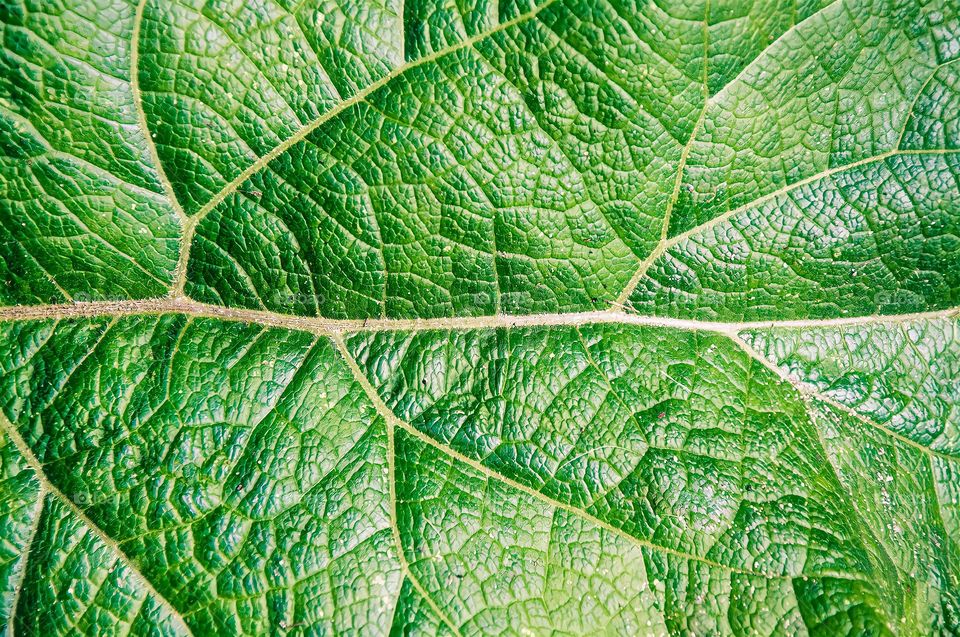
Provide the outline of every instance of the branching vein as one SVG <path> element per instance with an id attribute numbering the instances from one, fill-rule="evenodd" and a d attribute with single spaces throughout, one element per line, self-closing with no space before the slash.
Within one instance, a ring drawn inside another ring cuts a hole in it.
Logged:
<path id="1" fill-rule="evenodd" d="M 26 462 L 33 470 L 41 486 L 41 491 L 57 498 L 95 534 L 97 538 L 114 552 L 119 560 L 140 582 L 147 594 L 152 595 L 157 603 L 167 611 L 179 630 L 188 635 L 192 634 L 179 611 L 163 596 L 156 590 L 150 580 L 144 576 L 137 566 L 118 544 L 97 525 L 68 497 L 55 486 L 47 476 L 42 464 L 10 421 L 4 416 L 0 414 L 0 427 L 10 438 Z"/>

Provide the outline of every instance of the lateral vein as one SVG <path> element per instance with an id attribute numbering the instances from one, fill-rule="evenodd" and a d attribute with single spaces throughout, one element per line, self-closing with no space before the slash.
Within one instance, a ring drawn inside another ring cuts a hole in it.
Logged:
<path id="1" fill-rule="evenodd" d="M 131 63 L 130 76 L 130 84 L 133 97 L 133 103 L 140 130 L 146 141 L 147 149 L 164 192 L 182 225 L 188 217 L 179 203 L 171 183 L 167 177 L 159 158 L 158 152 L 148 125 L 146 115 L 143 107 L 142 96 L 139 83 L 139 47 L 140 33 L 145 11 L 147 0 L 140 0 L 137 5 L 135 13 L 131 41 L 130 59 Z"/>
<path id="2" fill-rule="evenodd" d="M 460 630 L 439 606 L 412 571 L 405 555 L 398 523 L 396 486 L 395 429 L 394 419 L 384 418 L 387 431 L 387 454 L 388 466 L 390 522 L 393 539 L 401 568 L 405 576 L 431 609 L 443 623 L 447 625 L 457 637 L 462 637 Z M 333 341 L 340 355 L 344 359 L 355 378 L 362 386 L 365 379 L 357 366 L 355 361 L 350 355 L 340 334 L 330 333 L 330 337 Z M 380 407 L 374 403 L 378 413 L 382 413 Z M 364 390 L 369 396 L 369 392 L 364 386 Z"/>
<path id="3" fill-rule="evenodd" d="M 708 71 L 709 53 L 709 21 L 710 3 L 706 0 L 704 10 L 702 75 L 703 91 L 702 98 L 704 102 L 698 117 L 681 152 L 675 176 L 674 186 L 664 212 L 659 241 L 652 251 L 640 264 L 613 304 L 614 307 L 623 307 L 653 262 L 665 251 L 669 233 L 670 220 L 678 199 L 688 158 L 704 120 L 711 101 L 709 94 L 709 75 Z"/>
<path id="4" fill-rule="evenodd" d="M 701 224 L 671 238 L 666 237 L 667 229 L 658 244 L 647 258 L 643 260 L 617 299 L 615 306 L 621 306 L 626 303 L 653 263 L 671 248 L 693 236 L 720 224 L 738 214 L 789 193 L 795 190 L 838 173 L 869 164 L 882 161 L 895 156 L 928 155 L 945 155 L 960 154 L 959 149 L 932 149 L 908 150 L 895 149 L 846 164 L 829 168 L 818 173 L 784 186 L 725 212 Z M 692 136 L 691 141 L 685 149 L 681 161 L 681 168 L 678 173 L 674 195 L 678 193 L 682 178 L 682 172 L 685 168 L 690 145 L 694 141 Z M 674 199 L 668 204 L 667 223 L 669 223 L 669 214 L 672 210 Z M 702 125 L 702 114 L 697 126 Z"/>
<path id="5" fill-rule="evenodd" d="M 37 501 L 34 505 L 33 517 L 20 562 L 12 575 L 11 581 L 17 582 L 10 605 L 10 614 L 7 620 L 7 631 L 10 637 L 15 637 L 16 633 L 15 629 L 16 617 L 21 593 L 23 589 L 28 571 L 30 554 L 37 534 L 47 493 L 41 482 L 37 494 Z"/>
<path id="6" fill-rule="evenodd" d="M 258 172 L 284 152 L 322 125 L 352 106 L 363 101 L 370 95 L 396 78 L 413 69 L 460 50 L 468 48 L 492 35 L 533 18 L 558 0 L 547 0 L 531 10 L 499 24 L 494 28 L 481 32 L 454 45 L 434 52 L 408 63 L 400 65 L 378 80 L 368 85 L 349 98 L 342 101 L 300 129 L 261 157 L 225 186 L 193 216 L 198 220 L 206 215 L 251 176 Z"/>
<path id="7" fill-rule="evenodd" d="M 363 101 L 373 93 L 404 73 L 457 51 L 465 49 L 490 36 L 534 17 L 558 0 L 547 0 L 531 10 L 499 24 L 495 27 L 477 34 L 458 43 L 397 67 L 378 80 L 368 85 L 349 98 L 342 101 L 303 127 L 259 158 L 228 183 L 193 215 L 188 217 L 181 212 L 182 238 L 171 293 L 174 297 L 182 295 L 186 284 L 187 270 L 193 240 L 200 221 L 247 180 L 289 149 L 304 139 L 313 131 L 351 107 Z M 141 9 L 146 1 L 141 0 Z M 163 182 L 168 183 L 164 176 Z"/>
<path id="8" fill-rule="evenodd" d="M 41 490 L 56 497 L 75 515 L 108 547 L 117 555 L 117 559 L 139 579 L 146 592 L 154 597 L 157 603 L 165 608 L 179 628 L 187 635 L 193 635 L 179 611 L 161 594 L 155 588 L 117 543 L 95 523 L 69 498 L 58 489 L 47 477 L 43 466 L 17 430 L 5 415 L 0 414 L 0 427 L 10 438 L 27 463 L 33 470 L 41 486 Z"/>
<path id="9" fill-rule="evenodd" d="M 897 441 L 914 448 L 929 456 L 938 457 L 953 462 L 960 460 L 957 456 L 942 452 L 917 442 L 861 414 L 852 408 L 822 393 L 808 384 L 791 377 L 777 365 L 757 351 L 738 334 L 734 332 L 726 335 L 751 358 L 755 360 L 790 385 L 803 397 L 805 401 L 816 400 L 828 405 L 846 414 L 867 426 L 878 430 Z"/>
<path id="10" fill-rule="evenodd" d="M 388 460 L 390 510 L 391 516 L 391 528 L 400 564 L 406 577 L 438 618 L 446 624 L 457 637 L 462 637 L 461 631 L 440 607 L 412 571 L 410 565 L 405 556 L 398 523 L 396 487 L 395 434 L 395 425 L 387 419 L 386 424 L 388 440 L 387 456 Z M 337 336 L 334 340 L 343 357 L 346 349 L 341 339 Z"/>
<path id="11" fill-rule="evenodd" d="M 730 572 L 764 577 L 772 579 L 788 579 L 795 576 L 776 573 L 767 573 L 744 569 L 720 563 L 708 558 L 657 544 L 637 537 L 581 509 L 547 495 L 490 468 L 426 434 L 410 424 L 398 418 L 382 399 L 347 349 L 340 335 L 332 332 L 331 336 L 345 362 L 379 414 L 392 426 L 400 428 L 409 434 L 440 451 L 454 460 L 468 466 L 490 479 L 498 481 L 537 499 L 554 508 L 562 509 L 587 521 L 639 547 L 671 555 Z"/>

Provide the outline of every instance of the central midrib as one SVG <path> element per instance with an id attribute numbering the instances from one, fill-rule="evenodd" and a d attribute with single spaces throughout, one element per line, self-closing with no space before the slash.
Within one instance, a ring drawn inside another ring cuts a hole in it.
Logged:
<path id="1" fill-rule="evenodd" d="M 609 323 L 732 334 L 745 330 L 778 328 L 795 329 L 810 329 L 871 324 L 893 324 L 925 320 L 948 319 L 960 316 L 960 307 L 906 314 L 857 316 L 836 318 L 722 322 L 635 314 L 619 310 L 608 310 L 520 315 L 501 314 L 469 317 L 340 319 L 292 315 L 269 311 L 230 307 L 201 303 L 185 297 L 167 297 L 158 299 L 70 303 L 0 308 L 0 322 L 32 320 L 135 316 L 173 313 L 248 323 L 314 333 L 346 333 L 368 331 L 415 331 L 438 330 L 501 329 L 546 326 L 574 326 Z"/>

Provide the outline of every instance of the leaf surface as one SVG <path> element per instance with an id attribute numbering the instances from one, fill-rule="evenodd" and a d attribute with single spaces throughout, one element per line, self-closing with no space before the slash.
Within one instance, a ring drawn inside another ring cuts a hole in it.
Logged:
<path id="1" fill-rule="evenodd" d="M 691 0 L 679 3 L 563 0 L 243 1 L 18 0 L 0 7 L 0 618 L 10 635 L 951 635 L 960 633 L 960 70 L 960 9 L 951 0 Z"/>

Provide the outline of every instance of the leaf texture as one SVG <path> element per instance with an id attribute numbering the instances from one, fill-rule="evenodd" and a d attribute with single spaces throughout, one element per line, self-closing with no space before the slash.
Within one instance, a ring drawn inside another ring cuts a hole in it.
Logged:
<path id="1" fill-rule="evenodd" d="M 0 9 L 0 627 L 9 635 L 657 635 L 960 635 L 960 8 L 952 0 L 686 0 L 682 2 L 551 0 L 11 0 Z"/>

